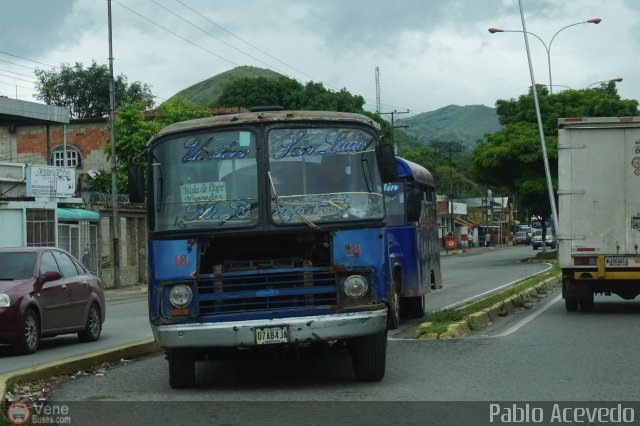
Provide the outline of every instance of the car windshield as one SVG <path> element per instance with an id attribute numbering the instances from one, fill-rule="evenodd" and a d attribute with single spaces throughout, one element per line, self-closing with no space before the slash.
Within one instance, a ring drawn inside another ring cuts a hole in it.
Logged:
<path id="1" fill-rule="evenodd" d="M 29 252 L 0 252 L 0 280 L 23 280 L 32 277 L 34 272 L 36 259 L 36 254 Z"/>

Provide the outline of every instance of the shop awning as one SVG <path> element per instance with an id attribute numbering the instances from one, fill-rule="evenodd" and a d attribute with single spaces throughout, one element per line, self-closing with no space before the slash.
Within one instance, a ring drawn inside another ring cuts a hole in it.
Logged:
<path id="1" fill-rule="evenodd" d="M 94 211 L 84 209 L 70 208 L 57 208 L 57 215 L 59 221 L 99 221 L 100 217 L 98 213 Z"/>

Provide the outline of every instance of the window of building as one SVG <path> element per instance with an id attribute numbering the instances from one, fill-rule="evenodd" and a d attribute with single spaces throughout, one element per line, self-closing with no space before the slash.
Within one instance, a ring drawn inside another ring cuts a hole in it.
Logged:
<path id="1" fill-rule="evenodd" d="M 27 246 L 55 246 L 55 214 L 54 210 L 36 209 L 26 209 L 27 229 Z"/>
<path id="2" fill-rule="evenodd" d="M 81 167 L 81 155 L 80 151 L 76 148 L 72 146 L 66 145 L 66 167 L 72 167 L 77 168 Z M 65 167 L 64 161 L 65 155 L 65 147 L 61 145 L 56 147 L 52 150 L 51 157 L 51 165 L 56 166 Z"/>

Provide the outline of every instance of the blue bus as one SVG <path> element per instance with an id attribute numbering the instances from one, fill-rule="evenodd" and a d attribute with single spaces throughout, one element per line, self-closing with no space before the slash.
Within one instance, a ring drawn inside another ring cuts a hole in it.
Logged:
<path id="1" fill-rule="evenodd" d="M 405 159 L 396 157 L 398 179 L 384 185 L 384 190 L 387 214 L 386 219 L 394 289 L 396 306 L 391 312 L 395 315 L 391 323 L 398 324 L 401 316 L 408 318 L 422 318 L 425 313 L 425 295 L 431 291 L 442 287 L 436 201 L 436 190 L 433 176 L 426 168 Z"/>
<path id="2" fill-rule="evenodd" d="M 398 171 L 392 147 L 381 143 L 378 124 L 360 114 L 310 111 L 287 111 L 270 109 L 211 117 L 171 124 L 152 137 L 147 146 L 148 275 L 150 324 L 157 344 L 167 352 L 170 386 L 182 389 L 196 385 L 195 361 L 243 350 L 278 349 L 287 350 L 319 342 L 348 348 L 357 380 L 380 381 L 385 374 L 387 327 L 392 326 L 397 297 L 394 291 L 383 186 L 387 182 L 395 181 Z M 400 294 L 414 306 L 422 291 L 405 287 Z M 140 179 L 132 181 L 133 193 L 144 193 Z M 132 177 L 141 175 L 134 167 Z"/>

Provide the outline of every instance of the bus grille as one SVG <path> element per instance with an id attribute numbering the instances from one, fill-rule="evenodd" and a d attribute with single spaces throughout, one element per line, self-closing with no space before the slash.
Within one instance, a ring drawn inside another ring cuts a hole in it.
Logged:
<path id="1" fill-rule="evenodd" d="M 219 313 L 226 313 L 315 307 L 322 306 L 332 306 L 337 304 L 336 284 L 335 273 L 323 269 L 317 270 L 267 272 L 259 271 L 253 274 L 239 273 L 202 277 L 198 279 L 199 307 L 200 315 Z"/>

